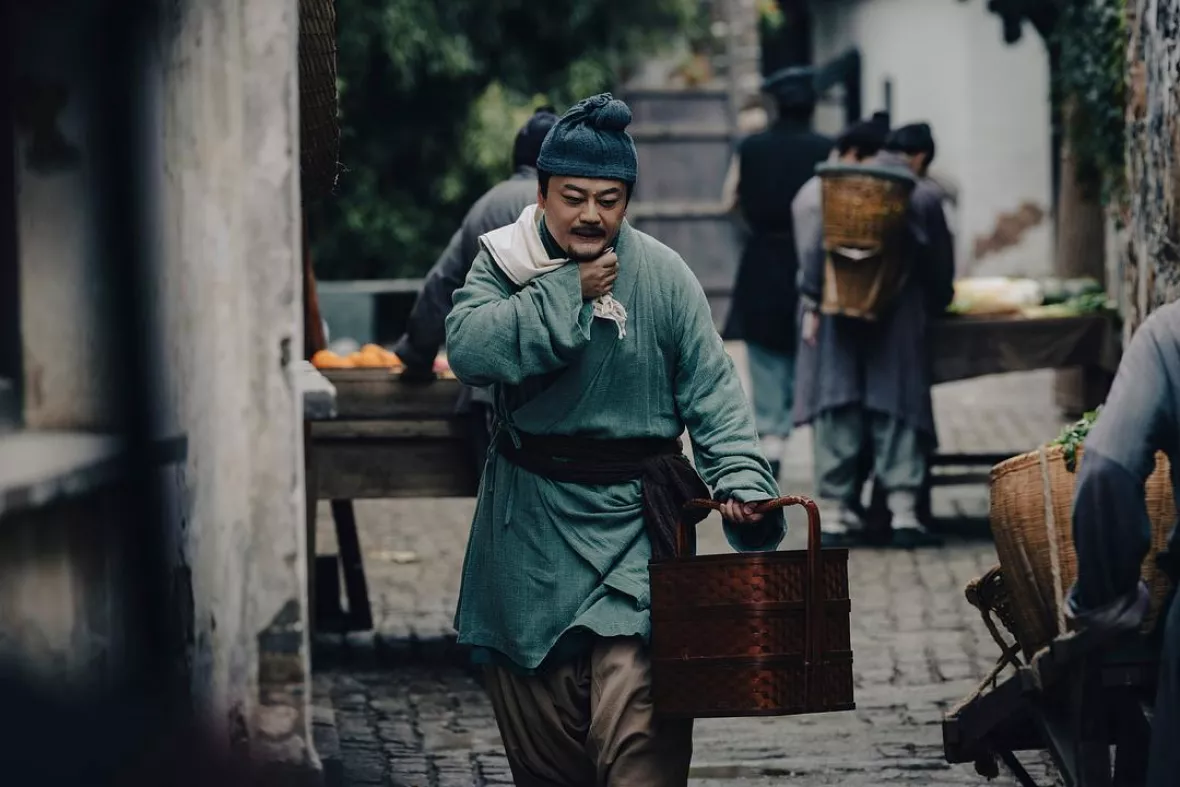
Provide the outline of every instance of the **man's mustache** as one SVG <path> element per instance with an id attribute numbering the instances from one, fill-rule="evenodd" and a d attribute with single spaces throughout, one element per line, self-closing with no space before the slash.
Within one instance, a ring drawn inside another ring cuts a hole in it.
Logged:
<path id="1" fill-rule="evenodd" d="M 582 237 L 589 238 L 600 238 L 605 236 L 605 230 L 598 228 L 576 228 L 572 230 L 572 234 Z"/>

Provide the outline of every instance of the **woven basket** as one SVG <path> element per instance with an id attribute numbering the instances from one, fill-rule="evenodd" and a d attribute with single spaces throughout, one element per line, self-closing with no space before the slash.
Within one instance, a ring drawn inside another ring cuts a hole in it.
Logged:
<path id="1" fill-rule="evenodd" d="M 871 254 L 867 255 L 850 255 L 841 249 L 828 252 L 825 261 L 825 275 L 821 313 L 872 321 L 878 320 L 888 306 L 903 287 L 908 276 L 908 269 L 900 255 Z"/>
<path id="2" fill-rule="evenodd" d="M 826 253 L 824 290 L 821 310 L 825 313 L 875 321 L 904 285 L 908 272 L 901 239 L 905 229 L 910 194 L 914 186 L 913 179 L 904 174 L 891 170 L 857 166 L 828 165 L 817 168 L 822 187 L 824 247 Z"/>
<path id="3" fill-rule="evenodd" d="M 300 110 L 301 184 L 305 204 L 332 194 L 337 180 L 340 130 L 338 121 L 336 13 L 333 0 L 299 0 L 299 39 L 298 43 Z"/>
<path id="4" fill-rule="evenodd" d="M 809 519 L 809 543 L 806 551 L 726 555 L 690 556 L 693 532 L 681 522 L 676 558 L 651 563 L 652 673 L 653 706 L 659 716 L 696 718 L 786 715 L 854 710 L 847 549 L 820 549 L 819 514 L 814 502 L 802 497 L 785 497 L 762 504 L 763 512 L 795 504 L 806 507 Z M 712 501 L 693 501 L 692 506 L 718 508 Z"/>
<path id="5" fill-rule="evenodd" d="M 1076 579 L 1077 559 L 1072 536 L 1072 508 L 1077 476 L 1066 469 L 1062 446 L 1051 446 L 1010 459 L 994 467 L 991 473 L 990 521 L 1006 585 L 1012 596 L 1011 610 L 1016 637 L 1024 653 L 1030 657 L 1064 630 L 1064 598 Z M 1141 573 L 1151 592 L 1152 604 L 1143 630 L 1151 628 L 1170 587 L 1168 577 L 1157 565 L 1155 555 L 1166 548 L 1168 535 L 1175 522 L 1176 512 L 1168 459 L 1160 452 L 1155 469 L 1146 484 L 1146 507 L 1153 526 L 1152 548 Z M 1079 469 L 1085 452 L 1079 448 L 1077 455 Z"/>

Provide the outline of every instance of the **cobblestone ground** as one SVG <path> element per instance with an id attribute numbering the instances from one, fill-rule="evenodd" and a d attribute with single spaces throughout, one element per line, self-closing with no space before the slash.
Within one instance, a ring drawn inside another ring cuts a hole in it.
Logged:
<path id="1" fill-rule="evenodd" d="M 851 555 L 852 634 L 855 657 L 856 712 L 764 720 L 705 720 L 697 722 L 692 785 L 749 785 L 964 785 L 988 783 L 969 766 L 950 766 L 943 760 L 940 723 L 944 712 L 974 688 L 1000 653 L 962 593 L 964 585 L 997 561 L 990 541 L 957 539 L 939 549 L 918 551 L 858 550 Z M 359 501 L 356 506 L 377 631 L 341 639 L 321 638 L 320 652 L 352 660 L 331 659 L 316 675 L 317 702 L 334 706 L 347 785 L 439 785 L 512 784 L 490 709 L 475 677 L 449 657 L 456 654 L 447 646 L 472 503 L 462 500 Z M 942 451 L 1025 451 L 1057 433 L 1062 423 L 1052 403 L 1052 373 L 1030 373 L 949 384 L 936 388 L 935 403 Z M 962 486 L 936 489 L 934 507 L 936 516 L 980 517 L 987 514 L 986 488 Z M 784 491 L 811 492 L 810 435 L 804 430 L 792 437 L 782 479 Z M 702 525 L 702 553 L 726 548 L 712 519 Z M 319 553 L 335 551 L 330 516 L 321 508 Z M 1038 783 L 1052 784 L 1041 757 L 1025 757 Z M 793 518 L 787 549 L 804 546 L 803 521 Z M 1016 783 L 1004 773 L 997 784 Z"/>

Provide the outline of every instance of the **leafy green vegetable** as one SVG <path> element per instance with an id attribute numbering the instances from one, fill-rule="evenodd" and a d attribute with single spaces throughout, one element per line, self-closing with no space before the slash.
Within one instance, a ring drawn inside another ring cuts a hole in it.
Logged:
<path id="1" fill-rule="evenodd" d="M 1104 204 L 1117 203 L 1126 191 L 1126 145 L 1127 51 L 1128 35 L 1126 0 L 1073 0 L 1059 4 L 1059 18 L 1048 45 L 1058 50 L 1059 56 L 1051 86 L 1057 124 L 1067 134 L 1071 153 L 1075 160 L 1079 185 L 1093 197 L 1102 197 Z"/>
<path id="2" fill-rule="evenodd" d="M 1064 446 L 1063 454 L 1067 471 L 1072 473 L 1076 471 L 1077 457 L 1077 451 L 1083 444 L 1087 435 L 1092 428 L 1103 407 L 1099 406 L 1096 410 L 1085 413 L 1082 418 L 1072 424 L 1065 427 L 1057 438 L 1050 444 Z"/>
<path id="3" fill-rule="evenodd" d="M 1096 313 L 1111 310 L 1115 310 L 1115 306 L 1108 298 L 1105 292 L 1093 292 L 1080 295 L 1070 299 L 1066 302 L 1078 314 Z"/>

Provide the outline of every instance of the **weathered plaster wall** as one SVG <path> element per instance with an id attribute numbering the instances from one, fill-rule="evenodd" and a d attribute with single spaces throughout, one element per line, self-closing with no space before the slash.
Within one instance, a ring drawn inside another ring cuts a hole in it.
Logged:
<path id="1" fill-rule="evenodd" d="M 160 148 L 155 149 L 158 226 L 161 368 L 166 369 L 164 429 L 189 434 L 189 462 L 168 480 L 181 535 L 182 571 L 190 567 L 194 608 L 191 652 L 195 690 L 231 735 L 249 730 L 252 747 L 291 762 L 309 757 L 305 696 L 309 676 L 302 590 L 306 582 L 303 531 L 301 412 L 287 365 L 302 357 L 300 235 L 298 167 L 297 4 L 292 0 L 196 0 L 173 5 L 162 26 L 154 91 Z"/>
<path id="2" fill-rule="evenodd" d="M 302 356 L 297 57 L 298 20 L 296 0 L 175 0 L 160 4 L 143 84 L 125 86 L 146 98 L 144 158 L 148 175 L 148 220 L 155 275 L 150 287 L 156 312 L 154 368 L 159 371 L 163 397 L 156 421 L 161 437 L 187 436 L 187 462 L 161 470 L 167 496 L 175 610 L 188 637 L 187 653 L 196 703 L 232 738 L 248 739 L 253 750 L 292 764 L 312 761 L 307 713 L 309 651 L 303 603 L 306 576 L 301 408 L 288 365 Z M 22 13 L 22 68 L 65 97 L 60 129 L 77 154 L 57 168 L 34 165 L 29 132 L 17 137 L 19 229 L 28 426 L 36 428 L 108 429 L 118 380 L 109 379 L 109 357 L 131 349 L 113 346 L 105 326 L 108 298 L 94 247 L 95 196 L 88 191 L 96 152 L 85 144 L 82 87 L 92 66 L 84 60 L 94 27 L 81 0 L 38 9 L 27 5 Z M 36 542 L 41 567 L 25 585 L 0 588 L 0 623 L 7 609 L 47 615 L 43 648 L 70 664 L 79 576 L 97 576 L 69 552 L 71 539 Z M 37 587 L 66 593 L 57 604 L 28 605 Z M 85 528 L 93 523 L 74 508 L 70 517 L 53 519 L 55 526 Z M 57 116 L 43 106 L 21 121 L 33 127 Z"/>
<path id="3" fill-rule="evenodd" d="M 121 504 L 128 490 L 108 487 L 69 501 L 60 501 L 49 507 L 0 516 L 0 658 L 17 664 L 29 674 L 55 685 L 87 686 L 116 677 L 126 633 L 122 610 L 124 565 L 116 545 L 118 529 L 126 523 L 126 513 Z"/>
<path id="4" fill-rule="evenodd" d="M 1052 270 L 1050 113 L 1048 60 L 1041 40 L 1032 31 L 1015 45 L 1006 45 L 986 3 L 944 0 L 812 0 L 815 62 L 822 63 L 856 45 L 862 53 L 862 96 L 865 115 L 885 107 L 885 80 L 891 81 L 893 125 L 929 121 L 938 147 L 932 171 L 957 187 L 959 202 L 952 218 L 956 237 L 957 267 L 960 275 L 1046 275 Z M 840 120 L 825 130 L 835 132 Z"/>
<path id="5" fill-rule="evenodd" d="M 120 349 L 112 345 L 106 322 L 111 300 L 94 251 L 93 195 L 94 161 L 92 140 L 86 135 L 85 112 L 88 66 L 83 56 L 89 31 L 87 10 L 77 0 L 66 0 L 58 10 L 62 17 L 37 13 L 29 7 L 18 7 L 13 17 L 24 33 L 13 38 L 18 101 L 15 110 L 15 161 L 19 266 L 21 311 L 25 424 L 34 429 L 106 429 L 112 427 L 113 365 L 110 357 Z M 75 20 L 76 24 L 61 24 L 62 18 Z"/>
<path id="6" fill-rule="evenodd" d="M 1157 306 L 1180 298 L 1180 230 L 1177 212 L 1180 129 L 1180 0 L 1134 0 L 1128 3 L 1130 79 L 1128 166 L 1129 201 L 1125 215 L 1128 221 L 1121 252 L 1124 281 L 1125 339 L 1129 337 L 1147 315 Z"/>

